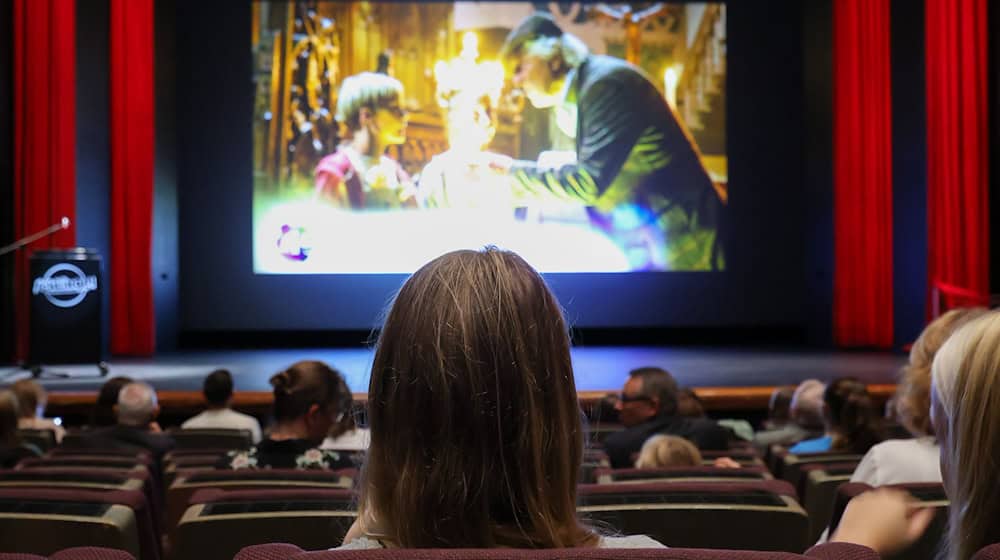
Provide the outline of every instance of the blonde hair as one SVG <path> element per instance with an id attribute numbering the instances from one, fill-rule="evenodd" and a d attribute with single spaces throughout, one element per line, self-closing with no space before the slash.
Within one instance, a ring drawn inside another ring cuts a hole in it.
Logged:
<path id="1" fill-rule="evenodd" d="M 933 427 L 930 421 L 930 402 L 931 368 L 935 355 L 951 334 L 961 326 L 987 313 L 986 308 L 961 308 L 948 311 L 928 324 L 912 346 L 907 364 L 903 367 L 899 384 L 894 397 L 894 408 L 900 423 L 914 436 L 933 435 Z"/>
<path id="2" fill-rule="evenodd" d="M 14 393 L 18 400 L 20 411 L 21 418 L 34 418 L 38 413 L 40 408 L 44 409 L 47 399 L 47 395 L 43 387 L 32 379 L 23 379 L 16 382 L 10 386 L 10 390 Z"/>
<path id="3" fill-rule="evenodd" d="M 1000 460 L 1000 314 L 992 312 L 964 325 L 953 334 L 937 353 L 932 366 L 932 383 L 945 417 L 937 420 L 939 427 L 945 427 L 945 433 L 938 434 L 942 441 L 941 452 L 943 463 L 950 467 L 944 471 L 944 486 L 950 500 L 948 537 L 944 543 L 943 556 L 949 560 L 968 560 L 983 546 L 1000 541 L 1000 526 L 995 522 L 1000 516 L 1000 483 L 996 476 L 996 467 Z"/>
<path id="4" fill-rule="evenodd" d="M 405 548 L 559 548 L 597 545 L 599 535 L 579 521 L 576 514 L 576 485 L 582 460 L 583 430 L 570 356 L 568 330 L 558 303 L 537 271 L 516 254 L 491 248 L 481 251 L 459 250 L 438 257 L 418 270 L 403 284 L 386 318 L 378 340 L 369 387 L 370 446 L 361 484 L 359 520 L 364 533 Z"/>
<path id="5" fill-rule="evenodd" d="M 641 449 L 635 465 L 636 468 L 653 468 L 687 466 L 698 466 L 702 464 L 702 457 L 700 451 L 693 443 L 681 437 L 670 435 L 661 434 L 653 436 L 646 440 Z"/>

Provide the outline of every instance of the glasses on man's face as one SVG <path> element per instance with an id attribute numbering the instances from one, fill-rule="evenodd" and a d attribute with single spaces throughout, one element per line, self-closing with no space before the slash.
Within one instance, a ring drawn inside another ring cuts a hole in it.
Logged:
<path id="1" fill-rule="evenodd" d="M 624 393 L 620 393 L 618 397 L 620 402 L 625 403 L 643 401 L 652 401 L 649 397 L 641 395 L 635 395 L 631 396 Z"/>

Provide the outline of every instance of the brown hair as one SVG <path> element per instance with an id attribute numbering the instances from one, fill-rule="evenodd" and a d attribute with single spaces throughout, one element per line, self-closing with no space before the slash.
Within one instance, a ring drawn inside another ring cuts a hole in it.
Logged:
<path id="1" fill-rule="evenodd" d="M 679 399 L 679 387 L 673 376 L 665 369 L 652 366 L 647 366 L 634 369 L 629 372 L 630 377 L 640 378 L 642 380 L 641 395 L 650 398 L 657 398 L 659 405 L 657 411 L 657 416 L 672 416 L 678 413 Z"/>
<path id="2" fill-rule="evenodd" d="M 91 426 L 106 426 L 113 425 L 117 423 L 114 411 L 114 406 L 118 404 L 118 399 L 121 389 L 126 385 L 134 381 L 132 378 L 125 376 L 117 376 L 109 379 L 103 384 L 99 392 L 96 403 L 92 411 L 91 422 Z"/>
<path id="3" fill-rule="evenodd" d="M 340 373 L 321 361 L 300 361 L 270 378 L 274 396 L 274 418 L 279 422 L 294 420 L 305 415 L 314 404 L 325 410 L 335 410 L 345 416 L 351 412 L 352 396 Z"/>
<path id="4" fill-rule="evenodd" d="M 9 447 L 15 447 L 21 442 L 17 431 L 18 427 L 19 409 L 18 399 L 14 392 L 10 390 L 0 390 L 0 446 Z"/>
<path id="5" fill-rule="evenodd" d="M 982 547 L 1000 541 L 1000 526 L 995 522 L 1000 516 L 1000 483 L 996 475 L 997 458 L 1000 454 L 1000 314 L 993 312 L 974 320 L 955 331 L 938 352 L 932 366 L 932 381 L 941 407 L 935 410 L 945 416 L 934 420 L 943 428 L 941 454 L 947 467 L 943 471 L 945 489 L 950 501 L 948 537 L 944 542 L 943 557 L 952 560 L 968 560 Z"/>
<path id="6" fill-rule="evenodd" d="M 635 468 L 653 468 L 683 466 L 698 466 L 702 464 L 702 457 L 700 452 L 694 444 L 686 439 L 678 436 L 661 434 L 653 436 L 646 440 L 641 449 L 635 464 Z"/>
<path id="7" fill-rule="evenodd" d="M 363 476 L 360 520 L 365 533 L 405 548 L 553 548 L 597 545 L 598 535 L 576 519 L 576 484 L 582 458 L 582 425 L 570 357 L 568 332 L 560 307 L 540 275 L 518 255 L 490 247 L 481 251 L 458 250 L 435 259 L 413 274 L 401 288 L 386 318 L 378 340 L 369 389 L 371 443 Z"/>
<path id="8" fill-rule="evenodd" d="M 32 379 L 23 379 L 11 384 L 10 389 L 18 399 L 21 418 L 30 418 L 35 417 L 40 403 L 45 403 L 46 395 L 44 388 Z"/>
<path id="9" fill-rule="evenodd" d="M 986 308 L 960 308 L 948 311 L 933 321 L 926 327 L 912 346 L 907 364 L 903 367 L 901 377 L 894 399 L 895 411 L 900 423 L 914 436 L 933 435 L 933 429 L 929 417 L 930 405 L 931 368 L 936 353 L 952 333 L 965 324 L 987 313 Z"/>
<path id="10" fill-rule="evenodd" d="M 884 439 L 882 418 L 873 402 L 865 384 L 853 377 L 843 377 L 832 382 L 825 388 L 824 401 L 827 406 L 831 431 L 835 433 L 831 447 L 835 451 L 848 451 L 859 454 L 867 453 L 870 448 Z"/>

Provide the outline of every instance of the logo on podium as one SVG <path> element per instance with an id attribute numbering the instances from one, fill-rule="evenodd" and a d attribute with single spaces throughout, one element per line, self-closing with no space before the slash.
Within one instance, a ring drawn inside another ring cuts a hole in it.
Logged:
<path id="1" fill-rule="evenodd" d="M 42 294 L 52 305 L 62 308 L 71 308 L 83 301 L 88 293 L 98 289 L 98 280 L 96 275 L 87 275 L 77 266 L 67 263 L 59 263 L 48 268 L 42 276 L 34 279 L 32 289 L 34 295 Z"/>

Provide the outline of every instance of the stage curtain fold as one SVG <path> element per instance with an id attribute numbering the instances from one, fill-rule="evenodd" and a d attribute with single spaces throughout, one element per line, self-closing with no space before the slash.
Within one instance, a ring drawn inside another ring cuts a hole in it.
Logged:
<path id="1" fill-rule="evenodd" d="M 66 215 L 75 224 L 76 168 L 76 95 L 75 0 L 14 0 L 12 12 L 13 18 L 14 188 L 14 236 L 19 239 L 57 223 Z M 32 244 L 15 255 L 15 357 L 19 360 L 27 359 L 28 349 L 30 284 L 28 262 L 30 250 L 70 247 L 76 244 L 75 225 Z"/>
<path id="2" fill-rule="evenodd" d="M 988 75 L 987 0 L 925 0 L 927 125 L 928 256 L 929 288 L 942 284 L 977 294 L 981 301 L 989 301 L 989 275 L 988 132 Z"/>
<path id="3" fill-rule="evenodd" d="M 111 171 L 111 245 L 110 346 L 112 354 L 142 356 L 152 355 L 155 346 L 154 303 L 152 285 L 152 237 L 154 158 L 154 8 L 152 0 L 110 0 L 110 133 Z"/>
<path id="4" fill-rule="evenodd" d="M 890 347 L 893 343 L 893 291 L 892 136 L 890 49 L 890 0 L 838 0 L 833 3 L 834 217 L 835 251 L 834 260 L 834 341 L 839 346 Z"/>

